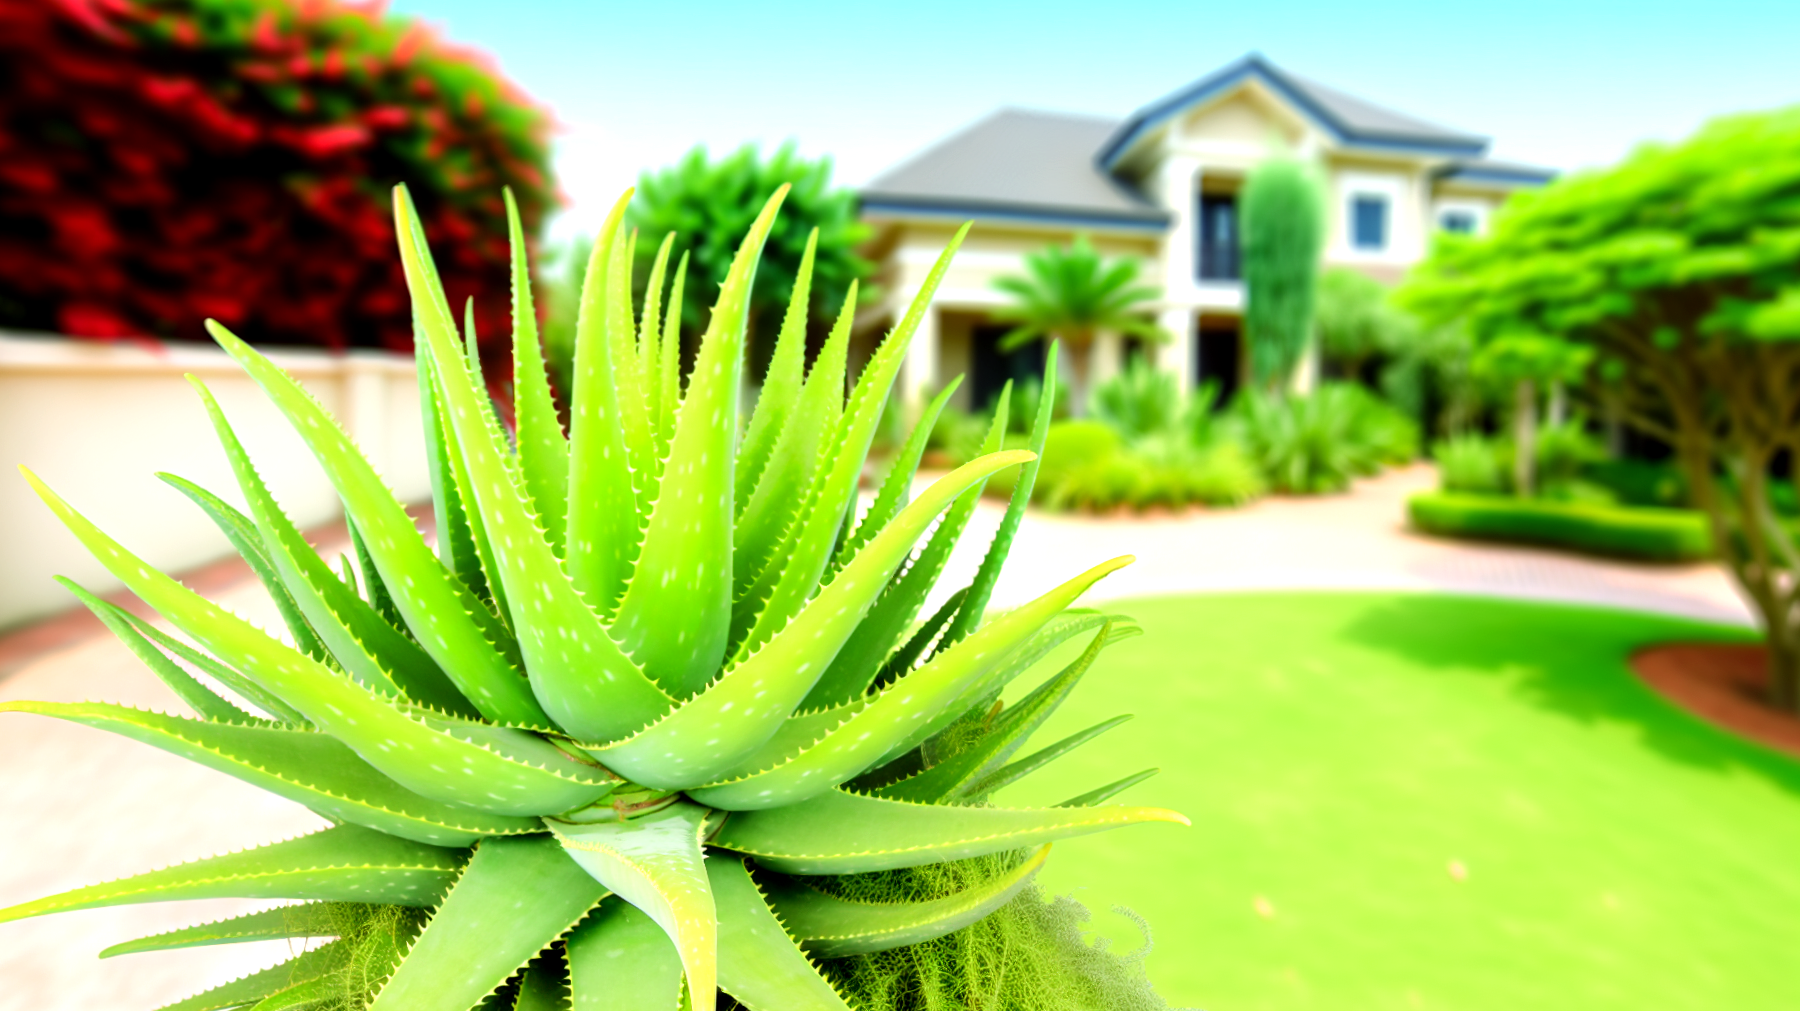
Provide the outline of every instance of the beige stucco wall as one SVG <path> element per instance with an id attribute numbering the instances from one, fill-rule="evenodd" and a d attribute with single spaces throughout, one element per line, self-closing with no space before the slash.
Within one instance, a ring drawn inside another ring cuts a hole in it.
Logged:
<path id="1" fill-rule="evenodd" d="M 71 504 L 127 547 L 166 572 L 190 568 L 231 553 L 228 543 L 199 509 L 153 475 L 162 470 L 193 480 L 243 509 L 243 503 L 200 401 L 183 374 L 194 373 L 211 389 L 275 496 L 302 528 L 323 524 L 340 514 L 338 499 L 304 444 L 257 388 L 221 350 L 203 346 L 148 347 L 0 334 L 0 462 L 29 467 Z M 343 355 L 283 350 L 270 354 L 341 420 L 403 501 L 429 499 L 415 370 L 409 357 L 370 351 Z M 0 475 L 0 629 L 68 607 L 73 601 L 50 577 L 63 574 L 102 594 L 119 586 L 50 513 L 10 465 Z"/>

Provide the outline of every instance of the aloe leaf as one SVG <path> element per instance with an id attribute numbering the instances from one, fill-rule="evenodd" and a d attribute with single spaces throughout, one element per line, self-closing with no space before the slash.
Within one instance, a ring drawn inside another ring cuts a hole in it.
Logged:
<path id="1" fill-rule="evenodd" d="M 331 655 L 360 682 L 388 694 L 398 691 L 409 699 L 450 711 L 473 714 L 473 709 L 433 660 L 419 645 L 395 628 L 376 608 L 357 595 L 353 585 L 337 580 L 272 497 L 210 391 L 196 378 L 190 378 L 206 409 L 277 572 Z M 370 576 L 378 583 L 380 578 L 371 567 Z"/>
<path id="2" fill-rule="evenodd" d="M 1123 778 L 1107 785 L 1069 799 L 1055 806 L 1062 808 L 1078 808 L 1095 806 L 1128 789 L 1155 776 L 1160 770 L 1156 768 L 1151 768 Z"/>
<path id="3" fill-rule="evenodd" d="M 728 810 L 751 810 L 795 803 L 817 795 L 874 766 L 894 752 L 908 750 L 933 717 L 947 710 L 969 687 L 1006 660 L 1007 656 L 1091 585 L 1132 560 L 1127 555 L 1095 567 L 1012 612 L 882 690 L 822 740 L 781 765 L 690 791 L 696 801 Z"/>
<path id="4" fill-rule="evenodd" d="M 635 511 L 640 521 L 648 511 L 656 486 L 656 442 L 648 412 L 648 397 L 641 368 L 641 357 L 637 348 L 632 305 L 632 280 L 637 232 L 633 230 L 621 241 L 615 240 L 611 247 L 606 280 L 605 328 L 610 351 L 619 408 L 617 423 L 622 428 L 635 496 Z"/>
<path id="5" fill-rule="evenodd" d="M 907 503 L 916 472 L 939 416 L 965 377 L 959 373 L 928 403 L 890 465 L 869 509 L 861 518 L 838 554 L 840 564 L 871 538 Z"/>
<path id="6" fill-rule="evenodd" d="M 797 805 L 733 814 L 710 841 L 712 845 L 753 857 L 759 865 L 786 874 L 813 875 L 858 873 L 915 866 L 1026 847 L 1142 822 L 1190 823 L 1183 815 L 1160 808 L 1130 807 L 1019 809 L 916 804 L 832 790 Z"/>
<path id="7" fill-rule="evenodd" d="M 447 579 L 406 511 L 338 425 L 307 392 L 276 366 L 215 322 L 208 321 L 209 333 L 253 377 L 314 451 L 343 500 L 351 518 L 368 537 L 369 548 L 388 585 L 404 589 L 396 601 L 421 646 L 483 715 L 497 722 L 533 725 L 548 721 L 521 675 L 497 644 L 506 633 L 471 593 Z"/>
<path id="8" fill-rule="evenodd" d="M 738 655 L 748 655 L 779 630 L 813 593 L 830 560 L 856 492 L 856 488 L 886 397 L 906 352 L 953 257 L 969 228 L 965 224 L 953 237 L 925 279 L 918 294 L 894 331 L 884 340 L 861 373 L 831 444 L 836 453 L 819 471 L 798 516 L 774 556 L 781 560 L 741 596 L 756 609 L 740 608 L 732 629 Z"/>
<path id="9" fill-rule="evenodd" d="M 1054 712 L 1071 693 L 1107 643 L 1109 627 L 1102 627 L 1080 657 L 1032 691 L 1017 703 L 1004 709 L 988 723 L 984 733 L 965 749 L 916 776 L 882 788 L 875 792 L 882 797 L 931 803 L 963 795 L 965 787 L 999 768 Z"/>
<path id="10" fill-rule="evenodd" d="M 482 836 L 518 834 L 542 830 L 536 819 L 499 816 L 433 800 L 412 792 L 385 776 L 339 741 L 321 733 L 270 726 L 198 721 L 104 703 L 65 703 L 13 701 L 0 703 L 0 712 L 29 712 L 71 721 L 125 736 L 224 773 L 304 805 L 328 817 L 419 842 L 448 847 L 469 846 Z"/>
<path id="11" fill-rule="evenodd" d="M 560 555 L 566 542 L 569 450 L 551 393 L 540 340 L 521 220 L 511 188 L 504 190 L 511 250 L 511 269 L 513 304 L 513 400 L 519 463 L 525 487 L 553 549 Z"/>
<path id="12" fill-rule="evenodd" d="M 798 878 L 787 878 L 769 888 L 769 903 L 788 930 L 812 956 L 823 958 L 836 958 L 885 950 L 932 940 L 979 921 L 1012 900 L 1029 883 L 1046 860 L 1051 846 L 1043 845 L 1006 873 L 954 895 L 930 901 L 882 903 L 856 902 L 821 891 Z"/>
<path id="13" fill-rule="evenodd" d="M 607 325 L 611 292 L 607 281 L 613 246 L 618 241 L 620 224 L 633 191 L 627 190 L 617 201 L 601 227 L 585 273 L 576 328 L 570 425 L 570 469 L 567 560 L 569 577 L 600 614 L 610 613 L 626 584 L 640 537 L 640 518 L 623 426 L 617 373 L 623 364 L 613 361 Z"/>
<path id="14" fill-rule="evenodd" d="M 681 959 L 695 1011 L 713 1011 L 716 999 L 717 959 L 717 924 L 714 903 L 702 857 L 701 838 L 706 829 L 707 811 L 693 804 L 678 802 L 654 813 L 624 821 L 577 825 L 553 821 L 547 823 L 576 862 L 603 885 L 651 917 L 672 941 Z"/>
<path id="15" fill-rule="evenodd" d="M 883 663 L 868 688 L 876 690 L 884 688 L 914 668 L 921 657 L 960 608 L 967 595 L 967 586 L 956 591 L 923 623 L 919 626 L 902 646 L 896 649 Z"/>
<path id="16" fill-rule="evenodd" d="M 610 897 L 571 933 L 567 946 L 571 976 L 574 1011 L 677 1011 L 682 1003 L 683 966 L 678 952 L 659 924 L 641 910 L 616 896 Z"/>
<path id="17" fill-rule="evenodd" d="M 472 551 L 473 582 L 464 585 L 482 587 L 489 607 L 472 615 L 493 628 L 492 638 L 498 643 L 506 635 L 503 649 L 509 661 L 516 661 L 516 645 L 511 638 L 511 611 L 499 570 L 488 522 L 476 503 L 473 483 L 461 448 L 456 440 L 448 406 L 440 397 L 438 411 L 446 452 L 450 460 L 450 471 L 471 537 Z M 459 354 L 447 363 L 436 362 L 427 339 L 415 331 L 415 342 L 422 360 L 428 363 L 433 381 L 441 385 L 448 369 L 454 369 L 457 375 L 467 374 L 485 402 L 488 397 L 479 375 L 470 372 L 467 359 Z"/>
<path id="18" fill-rule="evenodd" d="M 848 1005 L 794 942 L 739 858 L 714 854 L 706 858 L 706 866 L 719 914 L 719 986 L 750 1011 L 850 1011 Z"/>
<path id="19" fill-rule="evenodd" d="M 113 945 L 100 952 L 98 957 L 104 959 L 126 954 L 278 939 L 340 936 L 346 924 L 375 908 L 363 903 L 315 902 L 283 906 L 228 919 L 165 932 Z"/>
<path id="20" fill-rule="evenodd" d="M 434 915 L 370 1007 L 372 1011 L 409 1011 L 436 1008 L 471 1008 L 580 920 L 606 894 L 601 885 L 570 861 L 561 846 L 547 835 L 518 839 L 494 839 L 483 842 Z"/>
<path id="21" fill-rule="evenodd" d="M 447 425 L 439 403 L 434 365 L 426 342 L 415 334 L 415 356 L 418 375 L 426 457 L 433 491 L 434 514 L 439 544 L 439 557 L 445 568 L 477 598 L 486 597 L 489 592 L 476 546 L 473 529 L 463 503 L 461 485 L 456 476 L 456 465 L 448 446 Z"/>
<path id="22" fill-rule="evenodd" d="M 220 696 L 167 657 L 133 627 L 123 610 L 95 596 L 74 582 L 63 577 L 55 577 L 72 593 L 167 686 L 186 704 L 203 718 L 233 722 L 262 722 Z"/>
<path id="23" fill-rule="evenodd" d="M 269 555 L 261 534 L 252 520 L 212 493 L 192 482 L 172 474 L 159 472 L 156 476 L 185 495 L 209 516 L 257 576 L 279 611 L 298 649 L 321 660 L 326 651 L 281 579 Z"/>
<path id="24" fill-rule="evenodd" d="M 770 738 L 809 690 L 923 532 L 945 506 L 993 473 L 1022 461 L 1023 453 L 996 453 L 973 461 L 937 482 L 881 533 L 771 641 L 728 671 L 709 688 L 642 733 L 596 753 L 605 764 L 633 781 L 661 789 L 682 789 L 708 782 L 730 770 Z"/>
<path id="25" fill-rule="evenodd" d="M 647 281 L 644 306 L 639 320 L 638 366 L 645 395 L 646 412 L 656 441 L 655 458 L 658 469 L 667 448 L 668 434 L 663 424 L 666 389 L 659 373 L 665 336 L 662 329 L 661 298 L 666 280 L 667 265 L 675 236 L 674 231 L 665 234 L 655 256 Z M 673 405 L 668 405 L 666 413 L 673 417 Z M 678 328 L 671 339 L 679 343 Z"/>
<path id="26" fill-rule="evenodd" d="M 548 957 L 539 957 L 531 962 L 520 977 L 517 998 L 512 1011 L 570 1011 L 571 1005 L 569 981 L 561 963 Z"/>
<path id="27" fill-rule="evenodd" d="M 61 893 L 0 910 L 0 922 L 71 910 L 182 899 L 231 898 L 303 899 L 419 906 L 432 906 L 454 879 L 468 853 L 420 843 L 345 824 L 283 842 L 209 858 Z"/>
<path id="28" fill-rule="evenodd" d="M 818 234 L 816 226 L 809 235 L 798 266 L 784 320 L 779 330 L 768 368 L 738 451 L 735 479 L 735 504 L 740 513 L 747 506 L 779 438 L 787 431 L 789 418 L 800 400 L 804 363 L 806 330 L 809 313 L 811 285 Z"/>
<path id="29" fill-rule="evenodd" d="M 139 634 L 180 659 L 195 666 L 233 692 L 264 711 L 276 721 L 293 726 L 308 727 L 310 723 L 303 714 L 289 706 L 277 696 L 239 672 L 163 632 L 148 621 L 121 609 L 116 609 L 114 613 L 130 623 Z"/>
<path id="30" fill-rule="evenodd" d="M 513 607 L 512 619 L 526 663 L 531 688 L 556 723 L 578 737 L 603 742 L 637 730 L 666 712 L 672 703 L 628 656 L 566 575 L 540 525 L 522 497 L 508 459 L 498 445 L 498 433 L 483 410 L 479 394 L 466 371 L 445 370 L 442 383 L 446 409 L 472 485 L 473 498 L 488 525 L 502 582 Z M 454 353 L 453 337 L 426 306 L 415 306 L 422 331 L 440 361 Z M 405 257 L 410 275 L 416 274 L 426 253 L 407 242 Z"/>
<path id="31" fill-rule="evenodd" d="M 342 941 L 335 941 L 304 952 L 293 958 L 269 968 L 163 1007 L 158 1011 L 214 1011 L 258 1005 L 265 999 L 287 990 L 326 978 L 349 965 L 355 953 L 352 946 Z"/>
<path id="32" fill-rule="evenodd" d="M 733 445 L 737 434 L 739 385 L 750 293 L 762 247 L 787 189 L 785 185 L 771 197 L 743 240 L 723 285 L 679 411 L 665 469 L 673 491 L 655 500 L 637 566 L 621 604 L 614 628 L 628 652 L 671 697 L 684 698 L 702 689 L 716 674 L 725 651 L 732 606 Z M 670 615 L 681 615 L 678 633 L 669 635 Z"/>
<path id="33" fill-rule="evenodd" d="M 995 770 L 979 780 L 964 787 L 960 792 L 961 796 L 972 800 L 984 798 L 1032 774 L 1051 762 L 1132 719 L 1132 715 L 1122 715 L 1102 722 L 1064 738 L 1025 757 Z"/>
<path id="34" fill-rule="evenodd" d="M 914 621 L 928 594 L 933 589 L 976 508 L 986 479 L 966 490 L 952 506 L 916 560 L 889 586 L 859 625 L 805 702 L 810 707 L 834 705 L 861 695 L 876 678 L 885 660 L 908 625 Z M 997 452 L 1003 444 L 1011 386 L 1010 381 L 1003 389 L 980 453 L 985 455 Z"/>
<path id="35" fill-rule="evenodd" d="M 354 523 L 348 523 L 347 527 L 358 567 L 361 571 L 367 602 L 390 627 L 398 630 L 404 627 L 404 619 L 393 599 L 393 595 L 382 579 L 367 546 L 366 541 Z M 432 669 L 438 680 L 453 691 L 453 687 L 433 665 Z M 454 697 L 465 705 L 459 694 Z"/>
<path id="36" fill-rule="evenodd" d="M 973 581 L 966 604 L 946 632 L 939 649 L 948 648 L 972 632 L 980 623 L 1032 494 L 1050 426 L 1056 389 L 1058 342 L 1052 342 L 1048 355 L 1029 446 L 1037 458 L 1022 467 L 1005 514 Z"/>
<path id="37" fill-rule="evenodd" d="M 22 471 L 39 495 L 102 563 L 143 599 L 216 655 L 232 663 L 391 778 L 420 794 L 501 814 L 532 815 L 572 810 L 612 791 L 617 779 L 534 736 L 507 728 L 452 729 L 404 711 L 369 688 L 312 660 L 148 566 L 80 516 L 28 471 Z"/>
<path id="38" fill-rule="evenodd" d="M 1078 608 L 1058 616 L 1017 650 L 1002 664 L 967 688 L 959 699 L 888 755 L 889 759 L 946 731 L 949 726 L 973 713 L 985 713 L 997 699 L 999 692 L 1015 678 L 1031 668 L 1052 650 L 1076 635 L 1108 623 L 1112 626 L 1106 637 L 1107 645 L 1141 634 L 1141 629 L 1127 618 Z"/>
<path id="39" fill-rule="evenodd" d="M 740 512 L 734 532 L 734 593 L 740 598 L 772 562 L 771 556 L 793 520 L 824 457 L 822 446 L 841 421 L 846 362 L 857 289 L 853 280 L 842 310 L 772 445 L 759 477 L 740 502 Z M 741 598 L 735 606 L 745 606 Z"/>
<path id="40" fill-rule="evenodd" d="M 659 358 L 655 380 L 660 389 L 658 396 L 661 415 L 658 421 L 659 458 L 666 459 L 670 441 L 673 437 L 677 413 L 682 399 L 680 364 L 682 345 L 682 333 L 681 324 L 685 282 L 690 253 L 684 251 L 675 272 L 660 338 Z"/>

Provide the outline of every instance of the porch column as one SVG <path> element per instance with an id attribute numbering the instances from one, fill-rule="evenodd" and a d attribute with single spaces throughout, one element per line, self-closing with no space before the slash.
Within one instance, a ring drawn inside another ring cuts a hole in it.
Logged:
<path id="1" fill-rule="evenodd" d="M 1159 201 L 1171 214 L 1170 227 L 1163 239 L 1160 281 L 1164 294 L 1164 308 L 1158 316 L 1159 323 L 1175 340 L 1156 349 L 1154 359 L 1159 367 L 1175 375 L 1180 389 L 1186 393 L 1194 387 L 1194 324 L 1192 308 L 1197 298 L 1197 275 L 1198 197 L 1203 169 L 1198 159 L 1190 155 L 1172 154 L 1163 162 L 1155 178 Z"/>

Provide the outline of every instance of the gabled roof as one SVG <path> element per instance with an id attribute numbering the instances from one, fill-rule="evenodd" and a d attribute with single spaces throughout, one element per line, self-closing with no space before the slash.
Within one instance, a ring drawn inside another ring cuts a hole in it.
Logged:
<path id="1" fill-rule="evenodd" d="M 1445 127 L 1375 104 L 1280 69 L 1261 56 L 1254 53 L 1137 111 L 1121 125 L 1099 150 L 1096 162 L 1109 172 L 1148 133 L 1192 107 L 1228 92 L 1250 79 L 1271 89 L 1342 145 L 1464 158 L 1479 157 L 1488 149 L 1490 138 Z"/>
<path id="2" fill-rule="evenodd" d="M 1093 154 L 1119 127 L 1118 120 L 1004 108 L 975 123 L 872 181 L 860 192 L 864 211 L 994 218 L 1151 231 L 1164 230 L 1170 217 L 1096 168 Z"/>

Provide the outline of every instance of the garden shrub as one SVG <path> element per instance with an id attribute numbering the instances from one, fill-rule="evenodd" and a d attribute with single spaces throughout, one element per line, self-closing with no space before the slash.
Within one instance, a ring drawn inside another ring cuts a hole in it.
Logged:
<path id="1" fill-rule="evenodd" d="M 1444 491 L 1499 495 L 1506 490 L 1506 463 L 1500 446 L 1493 441 L 1478 434 L 1462 433 L 1440 441 L 1433 451 L 1433 458 L 1438 465 L 1440 486 Z"/>
<path id="2" fill-rule="evenodd" d="M 1685 507 L 1689 505 L 1686 482 L 1679 468 L 1670 462 L 1653 462 L 1637 459 L 1624 458 L 1599 461 L 1588 467 L 1585 473 L 1588 479 L 1608 489 L 1621 504 L 1644 506 Z"/>
<path id="3" fill-rule="evenodd" d="M 412 322 L 388 213 L 388 191 L 403 181 L 415 197 L 427 234 L 446 248 L 439 266 L 450 301 L 460 314 L 465 297 L 476 295 L 476 329 L 491 338 L 506 329 L 507 229 L 501 189 L 511 187 L 530 236 L 555 198 L 548 159 L 549 118 L 475 55 L 440 42 L 420 22 L 384 16 L 375 5 L 273 0 L 113 0 L 0 4 L 0 325 L 94 337 L 200 337 L 199 320 L 210 316 L 270 343 L 411 347 Z"/>
<path id="4" fill-rule="evenodd" d="M 1174 374 L 1156 368 L 1140 358 L 1135 358 L 1118 374 L 1095 387 L 1089 412 L 1096 419 L 1110 425 L 1129 440 L 1171 429 L 1179 423 L 1182 413 L 1181 395 Z"/>
<path id="5" fill-rule="evenodd" d="M 1536 468 L 1539 481 L 1548 489 L 1552 486 L 1581 480 L 1588 469 L 1606 459 L 1605 447 L 1597 439 L 1586 431 L 1584 419 L 1576 418 L 1542 428 L 1536 436 Z"/>
<path id="6" fill-rule="evenodd" d="M 1452 493 L 1427 493 L 1410 498 L 1408 508 L 1412 524 L 1422 531 L 1446 536 L 1516 542 L 1566 548 L 1591 553 L 1646 561 L 1671 562 L 1692 561 L 1712 556 L 1712 549 L 1704 515 L 1693 511 L 1661 508 L 1564 503 L 1499 496 Z"/>
<path id="7" fill-rule="evenodd" d="M 1358 385 L 1328 382 L 1307 396 L 1275 396 L 1248 390 L 1233 404 L 1232 413 L 1245 447 L 1274 490 L 1310 495 L 1345 490 L 1353 477 L 1373 475 L 1384 465 L 1403 463 L 1417 455 L 1419 433 L 1414 423 Z"/>

